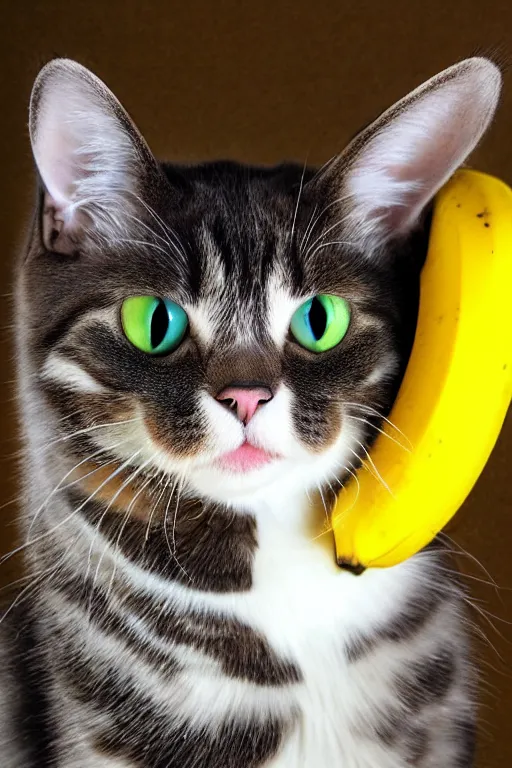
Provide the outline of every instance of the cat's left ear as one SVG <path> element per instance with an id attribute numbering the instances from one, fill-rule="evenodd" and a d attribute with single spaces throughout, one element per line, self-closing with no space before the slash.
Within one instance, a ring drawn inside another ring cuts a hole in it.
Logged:
<path id="1" fill-rule="evenodd" d="M 478 143 L 491 121 L 498 103 L 501 86 L 501 74 L 497 67 L 486 58 L 473 58 L 461 62 L 428 81 L 400 101 L 359 134 L 342 154 L 329 163 L 314 181 L 332 201 L 328 205 L 330 212 L 340 225 L 341 240 L 351 242 L 366 253 L 377 251 L 390 240 L 407 234 L 417 223 L 423 210 L 439 189 L 465 160 Z"/>
<path id="2" fill-rule="evenodd" d="M 163 177 L 146 143 L 126 112 L 108 88 L 86 68 L 71 60 L 55 59 L 43 68 L 36 79 L 31 96 L 29 126 L 34 157 L 45 189 L 43 220 L 43 237 L 45 246 L 50 250 L 67 253 L 78 250 L 91 238 L 102 243 L 117 241 L 133 229 L 133 222 L 144 215 L 142 200 L 150 189 L 153 195 L 163 181 Z"/>

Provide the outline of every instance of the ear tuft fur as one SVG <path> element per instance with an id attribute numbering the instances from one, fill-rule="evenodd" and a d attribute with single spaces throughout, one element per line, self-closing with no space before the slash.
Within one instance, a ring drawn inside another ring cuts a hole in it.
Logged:
<path id="1" fill-rule="evenodd" d="M 138 201 L 145 175 L 158 172 L 156 163 L 142 137 L 121 105 L 104 84 L 84 67 L 71 60 L 55 59 L 44 67 L 37 78 L 33 88 L 30 105 L 29 127 L 34 157 L 46 191 L 44 211 L 44 234 L 47 247 L 66 252 L 73 242 L 88 234 L 104 240 L 118 237 L 126 229 L 127 215 L 139 208 Z"/>
<path id="2" fill-rule="evenodd" d="M 501 73 L 493 63 L 483 58 L 474 58 L 460 62 L 428 81 L 396 104 L 354 139 L 345 152 L 328 166 L 324 173 L 343 210 L 344 239 L 354 242 L 364 251 L 376 251 L 390 239 L 406 235 L 417 223 L 423 210 L 439 189 L 472 152 L 491 122 L 498 103 L 501 86 Z"/>

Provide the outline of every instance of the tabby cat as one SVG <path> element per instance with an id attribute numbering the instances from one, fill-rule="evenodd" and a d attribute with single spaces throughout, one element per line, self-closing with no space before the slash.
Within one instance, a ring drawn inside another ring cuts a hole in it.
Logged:
<path id="1" fill-rule="evenodd" d="M 347 149 L 319 170 L 289 163 L 270 168 L 220 162 L 189 166 L 157 162 L 126 112 L 102 82 L 73 60 L 55 59 L 45 66 L 35 82 L 30 107 L 30 136 L 40 181 L 35 217 L 17 276 L 17 345 L 22 428 L 26 449 L 22 522 L 28 585 L 5 611 L 1 630 L 0 739 L 2 768 L 407 768 L 469 768 L 474 761 L 475 690 L 461 587 L 447 576 L 442 548 L 434 545 L 397 567 L 354 574 L 337 566 L 326 523 L 335 492 L 357 471 L 392 404 L 409 355 L 415 327 L 420 274 L 428 239 L 430 205 L 434 194 L 473 150 L 491 121 L 499 96 L 501 75 L 489 60 L 474 57 L 449 68 L 404 98 L 356 136 Z"/>

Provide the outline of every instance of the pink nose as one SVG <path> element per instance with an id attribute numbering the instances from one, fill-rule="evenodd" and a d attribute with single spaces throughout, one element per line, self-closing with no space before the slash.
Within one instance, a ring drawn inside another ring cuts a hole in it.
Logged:
<path id="1" fill-rule="evenodd" d="M 221 392 L 216 397 L 217 401 L 231 410 L 235 411 L 239 420 L 245 425 L 249 422 L 260 405 L 271 400 L 273 396 L 271 390 L 265 387 L 228 387 Z"/>

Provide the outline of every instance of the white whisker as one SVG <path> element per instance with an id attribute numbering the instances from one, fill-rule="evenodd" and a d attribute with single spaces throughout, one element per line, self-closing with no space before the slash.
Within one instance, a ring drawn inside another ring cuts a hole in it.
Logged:
<path id="1" fill-rule="evenodd" d="M 125 469 L 133 458 L 132 456 L 111 473 L 111 475 L 96 488 L 94 492 L 75 509 L 70 514 L 66 516 L 50 529 L 33 540 L 25 542 L 0 559 L 0 564 L 16 554 L 50 536 L 68 522 L 85 507 L 86 504 L 109 482 L 118 474 Z M 134 456 L 141 452 L 139 450 Z"/>
<path id="2" fill-rule="evenodd" d="M 164 534 L 171 558 L 174 560 L 179 568 L 189 581 L 192 582 L 191 578 L 179 561 L 177 554 L 177 546 L 175 534 L 176 523 L 178 508 L 178 501 L 176 502 L 174 514 L 173 529 L 172 533 L 173 537 L 173 545 L 171 545 L 167 528 L 168 515 L 173 495 L 179 483 L 179 476 L 175 482 L 169 494 L 169 496 L 164 513 L 163 528 Z"/>
<path id="3" fill-rule="evenodd" d="M 366 424 L 370 427 L 389 439 L 390 440 L 405 451 L 411 453 L 411 449 L 404 445 L 387 432 L 382 429 L 366 419 L 359 417 L 353 416 L 349 414 L 345 414 L 345 417 L 354 420 L 359 421 Z"/>
<path id="4" fill-rule="evenodd" d="M 498 593 L 500 588 L 490 572 L 485 567 L 473 554 L 469 552 L 465 549 L 457 542 L 445 532 L 443 531 L 438 534 L 440 538 L 444 538 L 452 545 L 458 548 L 460 554 L 464 555 L 478 566 L 489 579 L 494 586 Z"/>
<path id="5" fill-rule="evenodd" d="M 115 422 L 111 422 L 92 425 L 88 427 L 79 429 L 74 432 L 63 435 L 48 442 L 42 449 L 45 451 L 50 447 L 57 444 L 71 440 L 78 436 L 88 434 L 99 429 L 106 429 L 128 424 L 139 422 L 142 420 L 142 417 L 136 417 L 131 419 Z"/>
<path id="6" fill-rule="evenodd" d="M 153 458 L 153 457 L 134 469 L 123 482 L 111 498 L 101 515 L 99 520 L 95 528 L 95 532 L 91 541 L 89 549 L 87 569 L 84 578 L 84 584 L 88 578 L 93 549 L 103 521 L 107 515 L 117 499 L 126 487 L 140 474 Z M 94 589 L 96 580 L 105 552 L 109 545 L 107 544 L 98 562 L 93 580 L 91 594 Z M 129 458 L 129 464 L 141 453 L 140 449 Z"/>
<path id="7" fill-rule="evenodd" d="M 160 483 L 163 487 L 156 500 L 152 507 L 150 515 L 148 519 L 148 523 L 146 529 L 143 546 L 146 545 L 150 534 L 151 526 L 153 517 L 157 509 L 160 502 L 169 486 L 171 481 L 170 476 L 164 483 L 161 479 Z"/>
<path id="8" fill-rule="evenodd" d="M 289 240 L 292 245 L 295 231 L 296 221 L 300 203 L 302 193 L 305 174 L 307 166 L 307 159 L 304 164 L 304 165 L 300 182 L 300 185 L 294 212 L 291 230 Z"/>
<path id="9" fill-rule="evenodd" d="M 314 218 L 318 209 L 318 204 L 315 204 L 313 211 L 305 231 L 300 244 L 300 252 L 302 253 L 303 250 L 308 241 L 309 237 L 310 229 L 313 223 Z"/>
<path id="10" fill-rule="evenodd" d="M 134 507 L 138 499 L 150 483 L 154 480 L 154 476 L 151 474 L 138 490 L 129 504 L 126 510 L 118 535 L 114 544 L 114 565 L 107 590 L 106 597 L 108 601 L 113 585 L 117 567 L 117 561 L 115 557 L 116 552 L 118 551 L 122 535 L 131 516 L 131 511 Z M 155 460 L 153 455 L 151 461 Z"/>
<path id="11" fill-rule="evenodd" d="M 344 196 L 332 201 L 322 209 L 316 218 L 314 223 L 310 231 L 310 237 L 318 223 L 328 210 L 332 207 L 340 204 L 350 196 L 346 195 Z M 320 240 L 336 227 L 342 225 L 342 221 L 338 220 L 324 231 L 322 233 L 308 248 L 305 255 L 305 259 L 310 252 Z M 351 243 L 349 244 L 353 245 L 355 244 Z"/>
<path id="12" fill-rule="evenodd" d="M 386 482 L 382 477 L 368 451 L 364 445 L 358 440 L 354 440 L 363 450 L 366 456 L 368 462 L 372 468 L 374 473 L 376 477 L 386 490 L 393 496 L 395 496 Z"/>
<path id="13" fill-rule="evenodd" d="M 384 421 L 402 437 L 407 443 L 411 451 L 412 451 L 414 447 L 410 439 L 406 436 L 404 432 L 399 429 L 390 419 L 384 416 L 375 408 L 367 404 L 362 404 L 354 402 L 345 402 L 344 405 L 348 407 L 353 407 L 374 415 L 380 420 Z"/>
<path id="14" fill-rule="evenodd" d="M 114 242 L 127 245 L 135 245 L 147 247 L 157 250 L 166 255 L 168 255 L 168 251 L 164 248 L 156 244 L 149 241 L 132 239 L 130 238 L 115 238 Z"/>
<path id="15" fill-rule="evenodd" d="M 104 466 L 105 464 L 100 465 L 94 470 L 81 477 L 74 481 L 63 486 L 62 483 L 76 470 L 85 463 L 92 460 L 97 456 L 106 452 L 106 449 L 102 448 L 83 459 L 72 467 L 63 477 L 47 497 L 43 503 L 35 512 L 29 526 L 27 533 L 28 538 L 39 515 L 46 507 L 51 499 L 58 491 L 66 489 L 73 486 L 93 473 Z M 119 443 L 112 447 L 117 448 L 123 443 Z M 113 463 L 110 460 L 107 464 Z"/>

